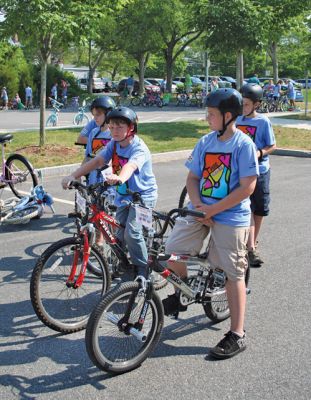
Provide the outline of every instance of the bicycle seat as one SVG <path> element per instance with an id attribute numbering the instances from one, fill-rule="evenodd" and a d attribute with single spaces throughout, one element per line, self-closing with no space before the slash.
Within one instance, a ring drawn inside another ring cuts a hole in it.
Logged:
<path id="1" fill-rule="evenodd" d="M 4 135 L 0 135 L 0 143 L 4 143 L 10 141 L 13 137 L 13 135 L 11 134 L 2 134 Z"/>

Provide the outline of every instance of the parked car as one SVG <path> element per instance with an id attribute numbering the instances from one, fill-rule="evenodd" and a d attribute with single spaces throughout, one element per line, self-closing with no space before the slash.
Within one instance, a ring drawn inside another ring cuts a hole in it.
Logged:
<path id="1" fill-rule="evenodd" d="M 97 77 L 92 79 L 92 92 L 95 93 L 99 93 L 104 91 L 105 85 L 101 78 L 97 78 Z M 89 79 L 87 78 L 82 78 L 78 80 L 78 86 L 83 90 L 87 90 L 88 88 L 88 83 Z"/>
<path id="2" fill-rule="evenodd" d="M 202 83 L 202 81 L 198 78 L 200 77 L 194 76 L 191 77 L 192 86 L 201 86 L 199 85 L 203 86 Z M 185 82 L 185 77 L 177 77 L 173 79 L 173 82 L 179 82 L 184 84 Z"/>
<path id="3" fill-rule="evenodd" d="M 232 86 L 231 82 L 222 80 L 221 78 L 217 76 L 213 76 L 209 75 L 208 80 L 208 90 L 210 90 L 210 86 L 212 79 L 216 78 L 218 83 L 219 88 L 232 87 Z M 196 77 L 198 77 L 203 83 L 203 87 L 205 87 L 205 79 L 206 77 L 202 75 Z"/>
<path id="4" fill-rule="evenodd" d="M 161 87 L 161 82 L 162 84 L 163 79 L 159 78 L 146 78 L 147 81 L 154 85 Z M 175 83 L 172 83 L 172 93 L 175 93 L 176 92 L 177 86 Z"/>
<path id="5" fill-rule="evenodd" d="M 236 89 L 236 79 L 232 77 L 228 76 L 220 76 L 220 79 L 223 81 L 231 83 L 232 87 L 232 88 Z M 243 85 L 248 83 L 247 82 L 246 80 L 243 80 Z"/>
<path id="6" fill-rule="evenodd" d="M 311 79 L 308 79 L 307 81 L 307 86 L 306 84 L 306 79 L 297 79 L 296 82 L 302 85 L 302 89 L 303 87 L 305 90 L 306 86 L 309 88 L 311 88 Z"/>
<path id="7" fill-rule="evenodd" d="M 150 90 L 156 92 L 160 92 L 160 87 L 156 85 L 152 85 L 149 81 L 145 79 L 144 82 L 144 89 L 146 90 Z M 122 93 L 124 90 L 126 84 L 127 78 L 123 78 L 118 84 L 117 91 L 118 93 Z M 131 93 L 135 96 L 138 95 L 139 91 L 139 82 L 138 80 L 134 80 L 134 86 L 133 93 Z"/>

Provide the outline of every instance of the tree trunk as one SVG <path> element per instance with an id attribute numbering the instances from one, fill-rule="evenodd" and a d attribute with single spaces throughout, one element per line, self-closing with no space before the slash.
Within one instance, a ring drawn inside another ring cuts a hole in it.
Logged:
<path id="1" fill-rule="evenodd" d="M 164 52 L 164 54 L 166 62 L 166 91 L 170 93 L 172 92 L 172 85 L 173 73 L 174 59 L 173 54 L 174 44 L 171 42 L 168 46 Z"/>
<path id="2" fill-rule="evenodd" d="M 276 84 L 279 78 L 278 75 L 279 75 L 278 71 L 278 67 L 277 48 L 277 43 L 273 41 L 270 45 L 269 48 L 269 54 L 271 58 L 273 67 L 273 79 Z"/>
<path id="3" fill-rule="evenodd" d="M 41 81 L 40 102 L 40 134 L 39 145 L 40 147 L 44 146 L 45 142 L 45 118 L 46 98 L 46 86 L 47 78 L 46 80 L 47 68 L 47 61 L 45 60 L 41 60 Z"/>
<path id="4" fill-rule="evenodd" d="M 92 67 L 92 59 L 91 61 L 92 55 L 92 42 L 93 41 L 89 40 L 88 45 L 88 64 L 89 68 L 88 79 L 88 93 L 91 94 L 93 93 L 93 89 L 92 85 L 94 73 L 94 69 Z"/>
<path id="5" fill-rule="evenodd" d="M 143 95 L 144 91 L 144 82 L 145 64 L 145 55 L 143 52 L 139 57 L 139 95 Z"/>
<path id="6" fill-rule="evenodd" d="M 244 50 L 240 49 L 237 54 L 236 71 L 236 80 L 237 90 L 239 90 L 243 84 L 244 76 L 244 66 L 243 55 L 243 51 Z"/>

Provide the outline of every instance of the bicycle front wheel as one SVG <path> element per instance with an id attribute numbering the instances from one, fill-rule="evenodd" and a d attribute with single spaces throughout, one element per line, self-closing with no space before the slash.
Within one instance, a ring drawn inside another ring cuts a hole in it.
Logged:
<path id="1" fill-rule="evenodd" d="M 26 207 L 25 209 L 13 211 L 14 212 L 10 212 L 0 221 L 4 224 L 21 224 L 29 222 L 31 218 L 32 219 L 41 216 L 43 212 L 43 209 L 41 205 L 35 204 L 34 205 Z"/>
<path id="2" fill-rule="evenodd" d="M 86 348 L 89 356 L 93 363 L 99 368 L 111 373 L 123 373 L 134 369 L 141 365 L 143 361 L 147 358 L 157 344 L 159 340 L 163 325 L 163 308 L 160 298 L 153 292 L 150 300 L 146 303 L 146 295 L 138 295 L 139 285 L 137 282 L 129 282 L 120 285 L 105 295 L 90 316 L 86 331 Z M 128 329 L 119 328 L 118 323 L 125 315 L 126 311 L 130 311 L 127 327 Z M 142 310 L 147 303 L 149 305 L 144 320 L 142 328 L 138 328 L 140 315 Z M 128 305 L 131 296 L 135 297 L 131 310 L 128 310 Z M 134 332 L 129 328 L 134 328 Z"/>
<path id="3" fill-rule="evenodd" d="M 220 322 L 230 317 L 230 312 L 228 304 L 227 295 L 226 293 L 217 295 L 213 296 L 209 301 L 203 304 L 203 306 L 205 313 L 209 319 L 215 322 Z M 245 286 L 247 287 L 249 281 L 250 275 L 250 270 L 249 259 L 248 261 L 248 265 L 247 269 L 245 273 Z"/>
<path id="4" fill-rule="evenodd" d="M 12 154 L 6 161 L 5 167 L 5 171 L 6 179 L 12 191 L 16 196 L 20 198 L 26 195 L 30 195 L 31 191 L 38 183 L 38 179 L 31 164 L 29 162 L 25 157 L 19 154 Z"/>
<path id="5" fill-rule="evenodd" d="M 77 288 L 67 284 L 74 260 L 75 250 L 80 245 L 80 252 L 75 279 L 80 271 L 80 267 L 82 263 L 82 246 L 77 237 L 71 237 L 59 241 L 51 245 L 42 255 L 37 262 L 32 274 L 30 285 L 30 294 L 32 305 L 39 319 L 47 326 L 54 330 L 65 333 L 70 333 L 85 329 L 88 318 L 91 312 L 104 293 L 109 289 L 110 283 L 110 277 L 106 263 L 100 251 L 96 246 L 92 246 L 88 264 L 83 282 L 81 286 Z M 91 269 L 89 268 L 90 264 L 97 265 L 97 269 L 101 269 L 103 275 L 99 276 L 92 273 Z"/>
<path id="6" fill-rule="evenodd" d="M 57 126 L 57 119 L 53 114 L 49 116 L 46 122 L 46 127 L 53 126 Z"/>
<path id="7" fill-rule="evenodd" d="M 131 99 L 131 105 L 135 106 L 139 106 L 141 103 L 141 98 L 138 96 L 134 97 Z"/>

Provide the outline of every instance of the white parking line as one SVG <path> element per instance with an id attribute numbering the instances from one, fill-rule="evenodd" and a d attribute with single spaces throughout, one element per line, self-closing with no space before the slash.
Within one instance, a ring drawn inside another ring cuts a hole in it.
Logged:
<path id="1" fill-rule="evenodd" d="M 60 198 L 53 197 L 53 199 L 56 203 L 57 202 L 65 204 L 73 205 L 76 204 L 72 201 L 67 200 L 63 199 L 58 199 Z M 22 191 L 18 191 L 22 194 L 27 195 L 27 192 Z M 5 191 L 11 191 L 11 189 L 9 188 L 4 188 Z"/>
<path id="2" fill-rule="evenodd" d="M 161 116 L 157 116 L 159 117 L 156 117 L 148 119 L 141 121 L 139 122 L 151 122 L 159 119 L 163 117 Z"/>
<path id="3" fill-rule="evenodd" d="M 182 118 L 180 117 L 176 118 L 166 121 L 169 122 L 167 123 L 172 122 L 178 120 L 179 120 Z"/>

